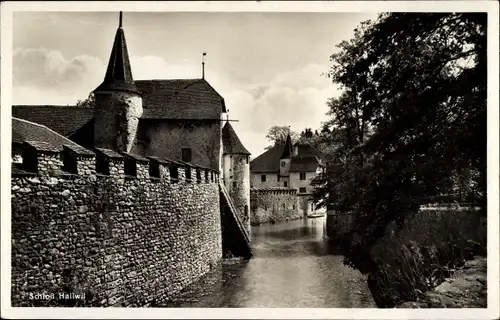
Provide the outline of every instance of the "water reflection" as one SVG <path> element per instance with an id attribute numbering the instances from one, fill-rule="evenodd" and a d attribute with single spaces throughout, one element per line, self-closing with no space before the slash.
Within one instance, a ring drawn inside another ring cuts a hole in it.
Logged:
<path id="1" fill-rule="evenodd" d="M 252 245 L 255 256 L 247 262 L 237 262 L 227 259 L 222 266 L 182 292 L 176 300 L 170 302 L 165 306 L 186 307 L 321 307 L 328 308 L 375 307 L 365 280 L 359 272 L 343 265 L 340 251 L 325 240 L 326 232 L 325 228 L 326 217 L 306 219 L 252 227 Z"/>

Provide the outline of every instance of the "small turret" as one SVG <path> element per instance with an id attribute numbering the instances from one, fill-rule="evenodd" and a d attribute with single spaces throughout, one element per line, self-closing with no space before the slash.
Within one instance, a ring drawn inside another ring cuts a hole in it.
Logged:
<path id="1" fill-rule="evenodd" d="M 230 123 L 227 121 L 222 130 L 223 152 L 222 167 L 223 165 L 223 180 L 228 192 L 236 206 L 242 216 L 242 220 L 250 235 L 250 219 L 249 215 L 250 199 L 250 171 L 249 162 L 250 152 L 244 147 Z"/>
<path id="2" fill-rule="evenodd" d="M 138 127 L 138 123 L 143 111 L 141 95 L 133 80 L 127 47 L 122 23 L 123 17 L 120 11 L 119 26 L 116 33 L 105 76 L 103 82 L 94 90 L 96 102 L 95 119 L 95 130 L 94 143 L 95 147 L 106 148 L 121 152 L 129 152 L 132 147 Z"/>
<path id="3" fill-rule="evenodd" d="M 288 177 L 289 175 L 291 163 L 292 152 L 292 148 L 291 137 L 288 133 L 283 152 L 280 158 L 280 176 L 283 177 Z"/>

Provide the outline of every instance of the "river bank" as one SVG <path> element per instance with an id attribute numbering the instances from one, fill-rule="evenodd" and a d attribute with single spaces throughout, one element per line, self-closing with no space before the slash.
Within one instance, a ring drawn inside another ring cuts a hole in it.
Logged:
<path id="1" fill-rule="evenodd" d="M 486 256 L 486 218 L 477 212 L 457 211 L 440 211 L 424 210 L 408 216 L 400 226 L 393 222 L 387 225 L 383 236 L 369 246 L 363 244 L 363 234 L 357 233 L 350 234 L 348 230 L 352 230 L 354 221 L 353 216 L 341 215 L 329 217 L 328 232 L 329 237 L 342 244 L 342 252 L 347 256 L 347 263 L 368 276 L 368 284 L 373 297 L 378 307 L 383 308 L 394 308 L 406 302 L 420 301 L 423 293 L 431 291 L 453 275 L 456 270 L 464 267 L 464 263 L 470 260 L 475 256 Z M 464 308 L 472 301 L 462 301 Z M 344 234 L 339 235 L 338 230 L 343 230 Z"/>
<path id="2" fill-rule="evenodd" d="M 398 308 L 487 308 L 487 258 L 476 256 L 473 260 L 467 261 L 463 267 L 455 272 L 454 274 L 432 290 L 425 292 L 419 297 L 417 301 L 406 302 L 398 306 Z"/>

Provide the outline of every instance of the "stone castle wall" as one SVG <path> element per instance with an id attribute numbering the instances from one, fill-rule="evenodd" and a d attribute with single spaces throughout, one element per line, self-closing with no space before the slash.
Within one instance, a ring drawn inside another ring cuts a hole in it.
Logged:
<path id="1" fill-rule="evenodd" d="M 136 142 L 132 148 L 132 153 L 153 155 L 159 157 L 168 158 L 174 160 L 182 160 L 182 148 L 190 148 L 192 156 L 191 163 L 216 170 L 220 170 L 221 130 L 220 120 L 155 120 L 153 124 L 143 126 L 139 125 L 139 129 Z M 154 120 L 140 120 L 141 122 L 152 121 Z"/>
<path id="2" fill-rule="evenodd" d="M 238 210 L 240 215 L 240 219 L 250 235 L 250 184 L 249 159 L 248 155 L 240 154 L 232 154 L 234 155 L 225 154 L 223 158 L 224 176 L 224 183 L 228 192 L 232 199 L 235 206 Z"/>
<path id="3" fill-rule="evenodd" d="M 302 218 L 299 209 L 299 197 L 297 197 L 296 189 L 280 188 L 270 188 L 266 189 L 251 189 L 251 204 L 250 221 L 252 225 L 257 225 L 265 223 L 298 219 Z"/>
<path id="4" fill-rule="evenodd" d="M 222 254 L 220 204 L 217 172 L 207 169 L 179 165 L 161 160 L 136 161 L 136 176 L 128 175 L 123 159 L 108 154 L 109 175 L 95 173 L 95 156 L 88 155 L 76 156 L 78 175 L 59 170 L 61 163 L 51 160 L 58 158 L 54 152 L 50 154 L 39 151 L 36 172 L 12 171 L 12 306 L 153 306 L 167 299 L 206 273 L 221 260 Z M 80 298 L 67 299 L 63 293 L 80 294 Z M 186 171 L 191 171 L 191 180 L 187 179 Z M 65 162 L 73 158 L 64 156 Z"/>

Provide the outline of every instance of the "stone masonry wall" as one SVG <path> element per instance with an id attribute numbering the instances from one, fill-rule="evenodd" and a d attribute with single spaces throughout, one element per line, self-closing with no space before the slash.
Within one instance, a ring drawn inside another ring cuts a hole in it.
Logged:
<path id="1" fill-rule="evenodd" d="M 174 183 L 165 178 L 155 179 L 143 175 L 133 179 L 114 176 L 61 174 L 57 175 L 16 175 L 12 177 L 12 306 L 152 306 L 171 297 L 183 288 L 209 271 L 222 258 L 222 247 L 219 196 L 217 180 L 189 183 L 185 181 L 183 170 L 179 170 L 180 182 Z M 121 169 L 114 163 L 114 172 L 120 173 Z M 161 169 L 162 176 L 169 170 Z M 76 294 L 80 294 L 80 298 L 74 298 Z"/>
<path id="2" fill-rule="evenodd" d="M 314 186 L 312 184 L 312 180 L 317 176 L 317 172 L 304 172 L 306 176 L 306 180 L 300 180 L 300 172 L 293 172 L 291 173 L 290 174 L 290 188 L 292 188 L 297 189 L 298 193 L 301 193 L 299 188 L 306 188 L 306 190 L 305 194 L 312 194 L 314 190 Z"/>
<path id="3" fill-rule="evenodd" d="M 153 124 L 148 124 L 144 126 L 139 134 L 138 140 L 131 152 L 175 160 L 182 160 L 181 148 L 190 148 L 192 155 L 191 163 L 201 166 L 218 170 L 220 166 L 220 154 L 221 146 L 220 142 L 221 136 L 220 121 L 216 120 L 194 121 L 185 121 L 166 120 L 162 121 L 157 121 Z M 141 140 L 148 141 L 143 147 L 137 144 Z"/>
<path id="4" fill-rule="evenodd" d="M 250 220 L 252 225 L 257 225 L 265 223 L 288 220 L 298 219 L 303 218 L 299 211 L 299 198 L 298 198 L 295 190 L 283 188 L 276 188 L 274 189 L 251 189 L 251 209 Z"/>
<path id="5" fill-rule="evenodd" d="M 225 161 L 229 160 L 231 170 L 229 171 L 229 177 L 224 177 L 225 182 L 227 180 L 226 187 L 237 209 L 239 210 L 240 218 L 249 235 L 250 233 L 250 197 L 249 174 L 249 163 L 247 162 L 248 156 L 240 154 L 234 154 L 230 156 L 225 155 Z"/>

